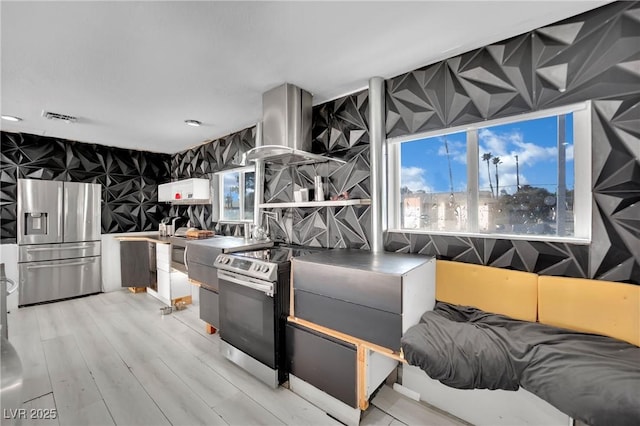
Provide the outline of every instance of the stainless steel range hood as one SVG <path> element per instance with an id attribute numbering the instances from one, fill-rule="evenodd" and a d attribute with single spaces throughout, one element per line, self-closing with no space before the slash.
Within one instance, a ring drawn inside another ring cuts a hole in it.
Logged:
<path id="1" fill-rule="evenodd" d="M 257 137 L 257 146 L 245 153 L 245 161 L 251 161 L 262 160 L 266 163 L 288 165 L 295 165 L 332 160 L 344 163 L 344 161 L 317 154 L 311 153 L 312 144 L 311 131 L 312 109 L 312 97 L 310 93 L 294 85 L 286 83 L 263 93 L 262 138 Z"/>

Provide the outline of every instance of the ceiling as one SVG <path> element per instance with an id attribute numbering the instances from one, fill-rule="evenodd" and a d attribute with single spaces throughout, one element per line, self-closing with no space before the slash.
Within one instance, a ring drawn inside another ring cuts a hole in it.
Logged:
<path id="1" fill-rule="evenodd" d="M 174 153 L 254 125 L 261 117 L 261 93 L 286 81 L 312 92 L 315 105 L 367 87 L 370 76 L 392 77 L 434 62 L 537 28 L 603 5 L 609 1 L 544 1 L 302 2 L 166 2 L 16 2 L 1 1 L 1 113 L 22 117 L 18 123 L 1 120 L 2 130 L 38 134 L 98 144 L 159 152 Z M 43 110 L 79 117 L 76 123 L 67 123 L 42 117 Z M 184 125 L 186 118 L 202 121 L 201 128 Z"/>

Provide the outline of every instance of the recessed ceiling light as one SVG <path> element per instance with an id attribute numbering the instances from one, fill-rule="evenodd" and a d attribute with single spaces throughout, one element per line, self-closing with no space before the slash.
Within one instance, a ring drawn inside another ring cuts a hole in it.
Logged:
<path id="1" fill-rule="evenodd" d="M 3 115 L 0 117 L 4 120 L 15 122 L 23 121 L 22 120 L 22 119 L 18 117 L 14 116 L 7 115 Z"/>
<path id="2" fill-rule="evenodd" d="M 201 126 L 202 123 L 200 121 L 196 120 L 188 119 L 189 120 L 185 120 L 185 124 L 196 127 Z"/>

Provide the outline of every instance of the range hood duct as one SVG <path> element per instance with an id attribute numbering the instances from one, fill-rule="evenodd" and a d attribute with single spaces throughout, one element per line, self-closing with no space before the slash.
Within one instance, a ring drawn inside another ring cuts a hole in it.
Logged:
<path id="1" fill-rule="evenodd" d="M 312 94 L 292 84 L 286 83 L 263 93 L 262 139 L 257 138 L 257 146 L 245 153 L 245 162 L 260 160 L 270 164 L 293 165 L 306 164 L 331 160 L 344 163 L 344 161 L 312 153 L 311 123 L 312 119 Z"/>

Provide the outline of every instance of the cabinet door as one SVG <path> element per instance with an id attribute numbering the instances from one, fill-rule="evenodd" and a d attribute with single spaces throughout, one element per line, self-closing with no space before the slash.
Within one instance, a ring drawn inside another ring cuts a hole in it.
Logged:
<path id="1" fill-rule="evenodd" d="M 120 241 L 120 255 L 121 271 L 122 287 L 146 287 L 151 285 L 155 280 L 155 258 L 152 265 L 150 261 L 150 256 L 149 243 L 145 241 Z"/>
<path id="2" fill-rule="evenodd" d="M 300 326 L 288 323 L 286 326 L 287 368 L 290 373 L 350 406 L 357 408 L 357 351 L 354 345 L 341 341 Z"/>
<path id="3" fill-rule="evenodd" d="M 158 284 L 157 291 L 159 296 L 165 303 L 170 304 L 171 302 L 171 273 L 160 270 L 158 272 Z"/>
<path id="4" fill-rule="evenodd" d="M 191 295 L 191 284 L 189 283 L 187 275 L 179 271 L 175 271 L 170 273 L 171 287 L 171 299 L 175 299 Z"/>
<path id="5" fill-rule="evenodd" d="M 157 256 L 157 269 L 163 271 L 167 272 L 171 272 L 171 244 L 157 244 L 157 248 L 156 252 Z"/>
<path id="6" fill-rule="evenodd" d="M 171 202 L 173 199 L 173 183 L 165 183 L 167 184 L 162 184 L 158 185 L 158 201 L 161 202 Z"/>
<path id="7" fill-rule="evenodd" d="M 203 287 L 199 288 L 200 319 L 213 326 L 219 329 L 220 324 L 219 321 L 219 297 L 217 293 Z"/>

